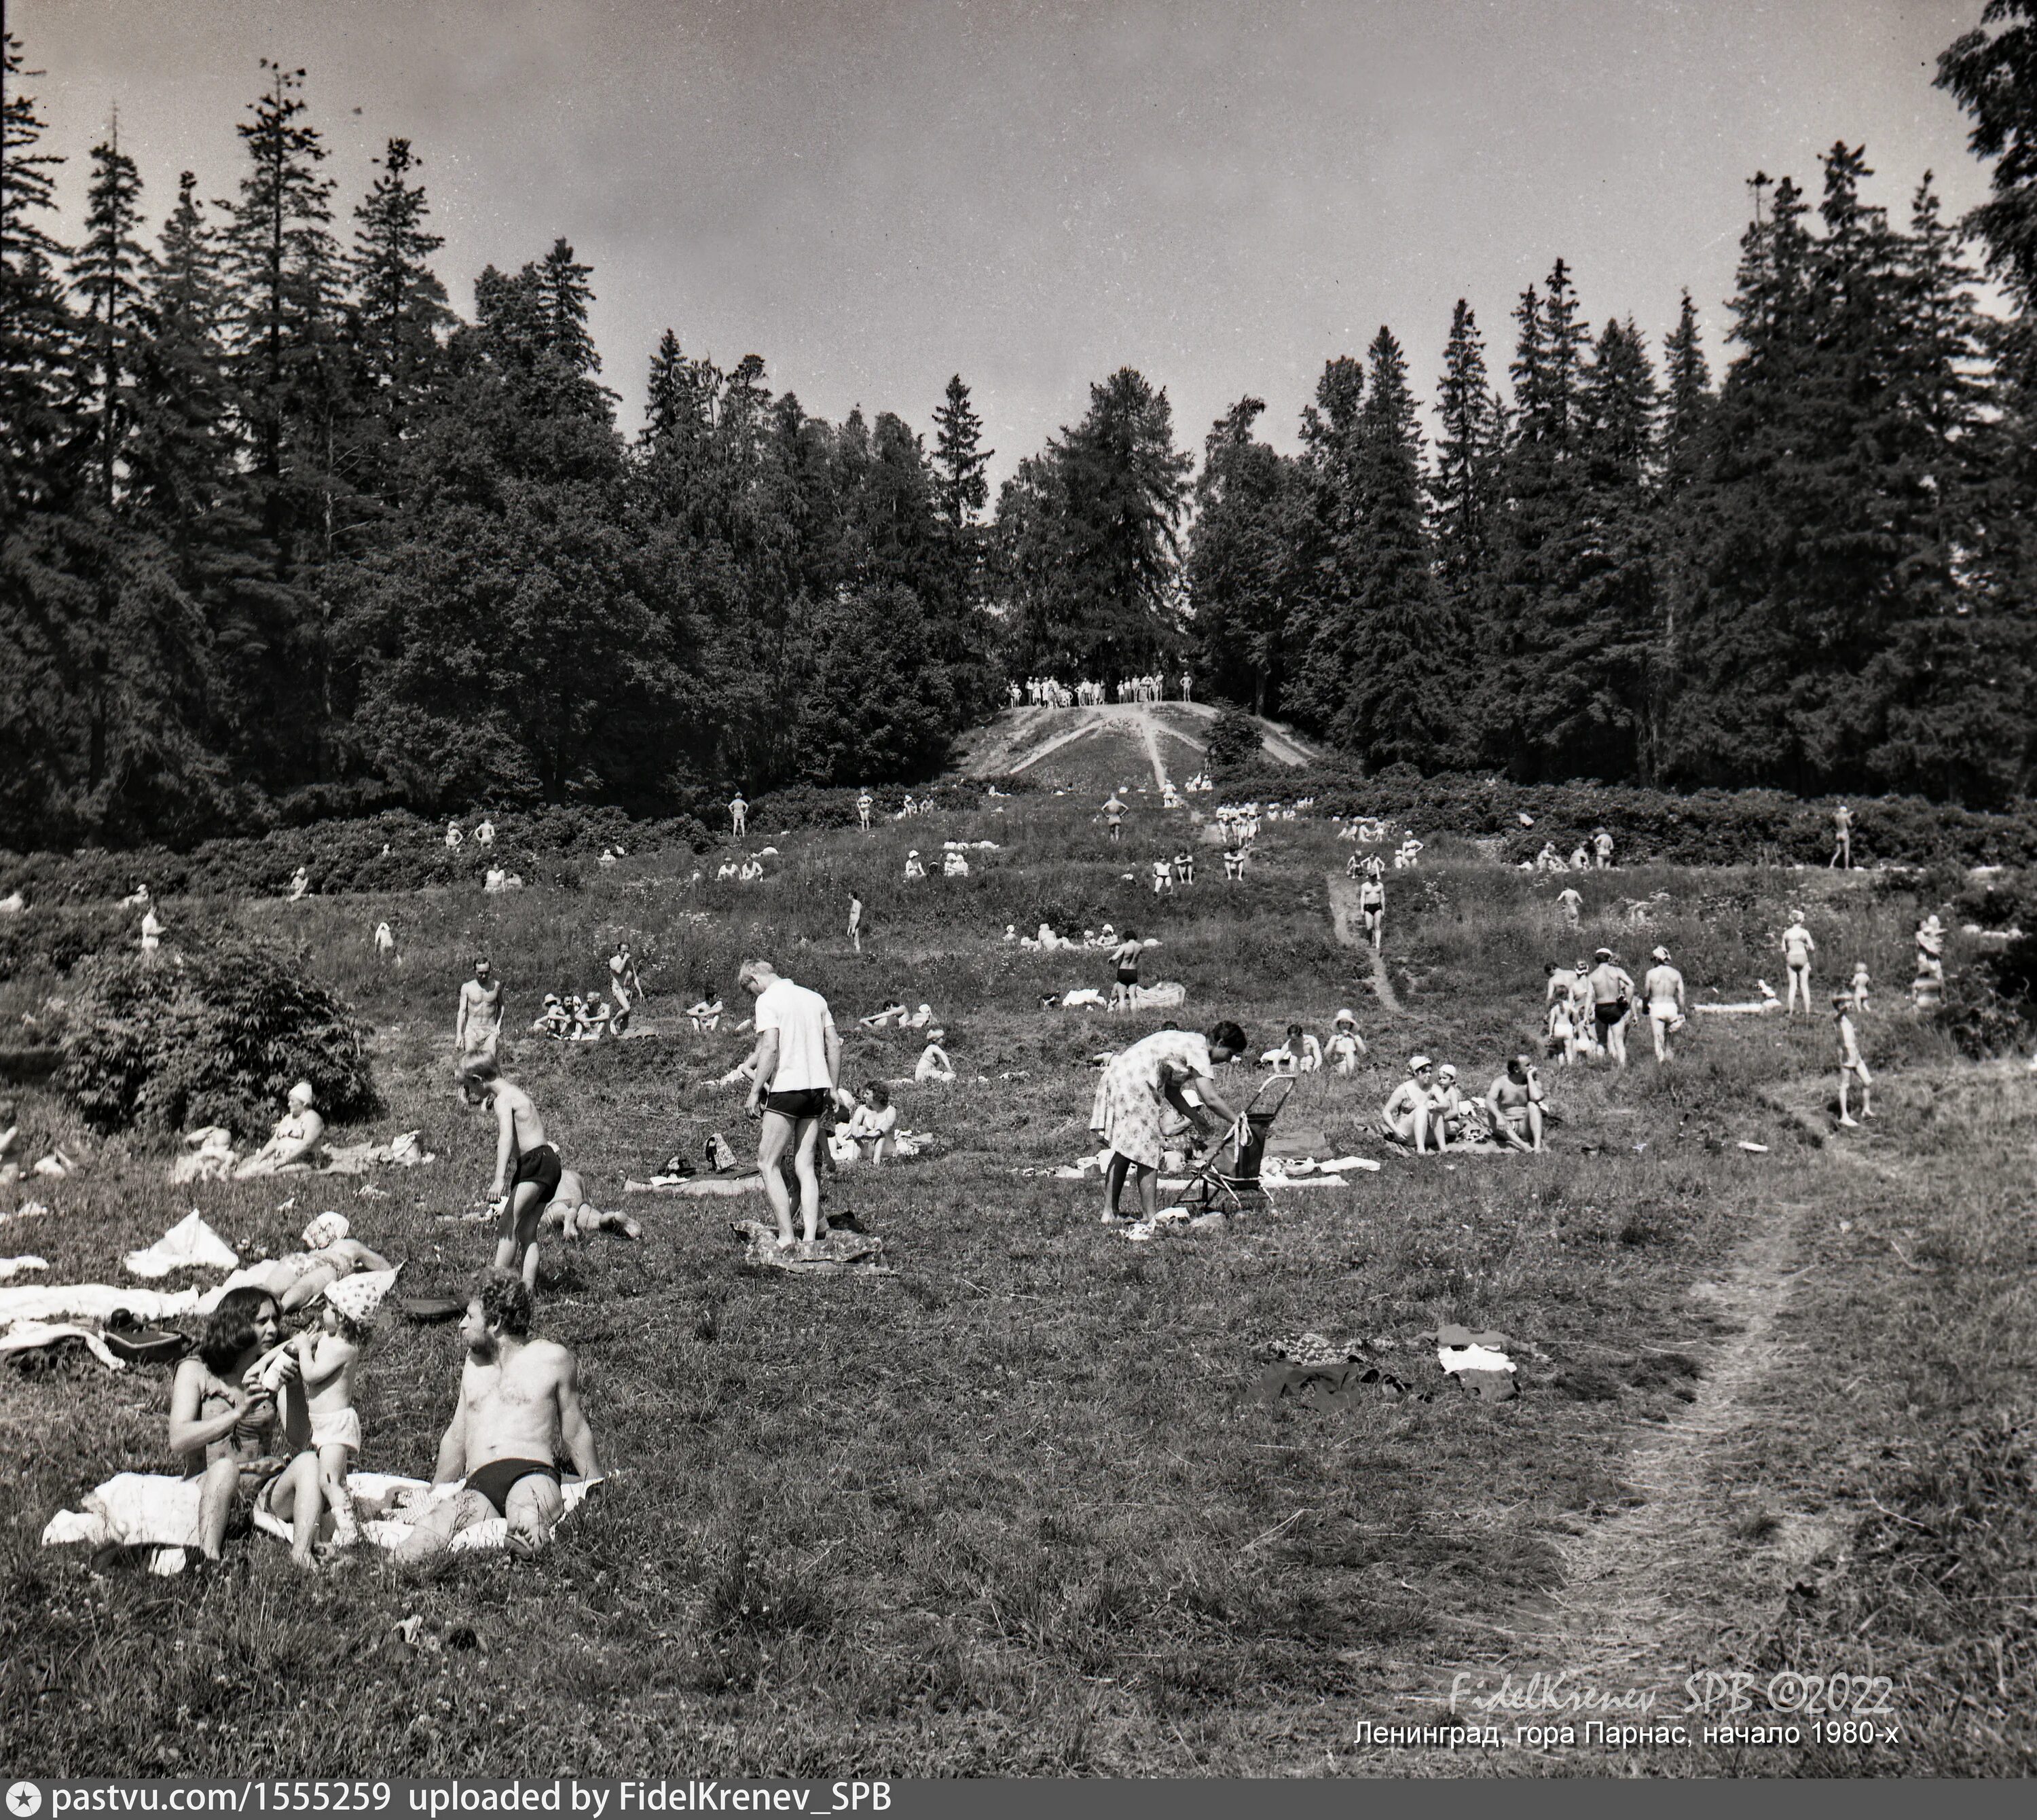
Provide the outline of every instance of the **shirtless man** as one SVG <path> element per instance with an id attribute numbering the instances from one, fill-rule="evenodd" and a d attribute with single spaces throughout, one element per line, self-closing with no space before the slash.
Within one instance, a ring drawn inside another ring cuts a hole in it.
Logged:
<path id="1" fill-rule="evenodd" d="M 1564 914 L 1568 926 L 1574 929 L 1579 926 L 1583 901 L 1582 895 L 1574 887 L 1566 886 L 1558 895 L 1555 901 Z"/>
<path id="2" fill-rule="evenodd" d="M 852 892 L 847 925 L 847 932 L 855 952 L 860 954 L 860 930 L 863 910 L 863 904 L 860 897 Z"/>
<path id="3" fill-rule="evenodd" d="M 1669 1038 L 1682 1027 L 1687 1015 L 1685 982 L 1681 974 L 1672 964 L 1667 948 L 1657 946 L 1650 956 L 1655 963 L 1644 976 L 1643 994 L 1647 1005 L 1656 1059 L 1661 1065 L 1672 1059 Z"/>
<path id="4" fill-rule="evenodd" d="M 1375 955 L 1381 951 L 1385 895 L 1382 880 L 1369 876 L 1361 885 L 1359 895 L 1359 909 L 1362 929 L 1369 937 Z"/>
<path id="5" fill-rule="evenodd" d="M 533 1312 L 530 1290 L 516 1277 L 497 1273 L 482 1279 L 471 1299 L 459 1330 L 467 1351 L 458 1404 L 440 1444 L 434 1476 L 436 1485 L 460 1488 L 434 1500 L 398 1552 L 398 1560 L 414 1565 L 437 1558 L 459 1532 L 498 1515 L 507 1519 L 512 1551 L 527 1557 L 544 1547 L 564 1510 L 555 1453 L 563 1445 L 583 1481 L 601 1477 L 594 1437 L 580 1404 L 577 1359 L 558 1344 L 530 1337 Z"/>
<path id="6" fill-rule="evenodd" d="M 1410 1060 L 1408 1078 L 1396 1088 L 1382 1109 L 1381 1133 L 1396 1143 L 1412 1143 L 1417 1154 L 1426 1154 L 1430 1129 L 1430 1109 L 1434 1082 L 1434 1065 L 1430 1058 L 1418 1054 Z M 1435 1133 L 1438 1152 L 1448 1150 L 1447 1135 L 1439 1129 Z"/>
<path id="7" fill-rule="evenodd" d="M 864 789 L 860 793 L 856 802 L 860 828 L 867 833 L 871 831 L 874 799 L 867 789 Z"/>
<path id="8" fill-rule="evenodd" d="M 1194 885 L 1196 873 L 1196 860 L 1192 850 L 1185 848 L 1177 849 L 1173 860 L 1173 867 L 1176 884 L 1180 886 L 1187 887 Z"/>
<path id="9" fill-rule="evenodd" d="M 1611 868 L 1614 845 L 1612 838 L 1604 827 L 1596 829 L 1593 839 L 1594 861 L 1597 870 Z"/>
<path id="10" fill-rule="evenodd" d="M 1853 819 L 1849 806 L 1842 802 L 1832 814 L 1836 847 L 1827 868 L 1836 867 L 1850 870 L 1850 835 Z"/>
<path id="11" fill-rule="evenodd" d="M 1518 1150 L 1540 1152 L 1544 1148 L 1544 1103 L 1547 1096 L 1529 1057 L 1518 1054 L 1510 1059 L 1506 1071 L 1492 1083 L 1486 1097 L 1495 1135 L 1502 1142 Z"/>
<path id="12" fill-rule="evenodd" d="M 1792 911 L 1792 922 L 1782 935 L 1781 942 L 1786 961 L 1787 995 L 1786 1010 L 1793 1013 L 1801 990 L 1805 1015 L 1810 1013 L 1810 963 L 1817 944 L 1805 925 L 1800 911 Z"/>
<path id="13" fill-rule="evenodd" d="M 1223 856 L 1226 881 L 1239 881 L 1243 878 L 1246 861 L 1246 848 L 1241 844 L 1225 849 Z"/>
<path id="14" fill-rule="evenodd" d="M 1631 1012 L 1635 989 L 1633 981 L 1618 964 L 1611 950 L 1601 948 L 1597 952 L 1597 963 L 1589 975 L 1593 1016 L 1599 1043 L 1621 1068 L 1626 1068 L 1625 1026 Z"/>
<path id="15" fill-rule="evenodd" d="M 1121 842 L 1122 823 L 1126 806 L 1114 791 L 1102 808 L 1109 833 L 1109 838 L 1114 842 Z"/>
<path id="16" fill-rule="evenodd" d="M 728 805 L 731 820 L 733 835 L 738 838 L 744 836 L 746 831 L 746 815 L 748 806 L 739 791 Z"/>
<path id="17" fill-rule="evenodd" d="M 236 1181 L 268 1175 L 285 1169 L 312 1167 L 324 1129 L 323 1117 L 315 1110 L 315 1092 L 309 1082 L 300 1080 L 289 1090 L 285 1114 L 273 1128 L 271 1137 L 264 1145 L 240 1164 L 233 1172 Z"/>
<path id="18" fill-rule="evenodd" d="M 1574 963 L 1567 980 L 1570 1019 L 1576 1031 L 1578 1050 L 1585 1053 L 1597 1053 L 1600 1047 L 1593 1015 L 1593 996 L 1591 986 L 1589 963 L 1582 958 Z"/>
<path id="19" fill-rule="evenodd" d="M 493 975 L 489 960 L 483 955 L 475 960 L 474 977 L 462 985 L 456 1012 L 455 1046 L 461 1065 L 473 1060 L 496 1061 L 503 1012 L 501 982 Z"/>
<path id="20" fill-rule="evenodd" d="M 1871 1118 L 1871 1076 L 1858 1046 L 1856 1030 L 1850 1015 L 1852 1004 L 1850 993 L 1834 994 L 1832 1001 L 1839 1047 L 1839 1124 L 1844 1127 L 1856 1127 L 1859 1122 L 1850 1113 L 1849 1087 L 1857 1082 L 1861 1090 L 1861 1118 Z"/>
<path id="21" fill-rule="evenodd" d="M 506 1273 L 520 1269 L 524 1284 L 534 1289 L 538 1271 L 537 1238 L 543 1211 L 556 1197 L 563 1175 L 559 1154 L 548 1140 L 542 1120 L 527 1092 L 503 1076 L 492 1058 L 466 1062 L 460 1074 L 460 1094 L 470 1107 L 493 1112 L 498 1126 L 496 1164 L 489 1198 L 501 1205 L 500 1225 L 493 1267 Z"/>

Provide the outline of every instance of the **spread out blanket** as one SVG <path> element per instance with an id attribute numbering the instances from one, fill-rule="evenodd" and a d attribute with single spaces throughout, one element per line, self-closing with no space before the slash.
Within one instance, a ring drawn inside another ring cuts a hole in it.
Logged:
<path id="1" fill-rule="evenodd" d="M 81 1500 L 81 1511 L 57 1512 L 42 1533 L 45 1547 L 78 1543 L 151 1547 L 179 1552 L 195 1547 L 202 1481 L 168 1475 L 126 1473 L 108 1480 Z M 423 1479 L 356 1471 L 348 1475 L 348 1488 L 357 1500 L 382 1503 L 393 1495 L 411 1493 L 434 1501 L 457 1492 L 458 1486 L 436 1487 Z M 497 1516 L 471 1527 L 452 1538 L 452 1553 L 498 1550 L 508 1544 L 507 1520 Z M 394 1550 L 410 1534 L 414 1525 L 395 1517 L 363 1521 L 362 1534 L 372 1546 Z M 597 1481 L 567 1478 L 561 1482 L 565 1518 L 570 1518 Z M 266 1511 L 255 1512 L 255 1526 L 287 1542 L 290 1538 L 289 1525 Z M 178 1571 L 183 1563 L 180 1558 L 168 1571 Z"/>
<path id="2" fill-rule="evenodd" d="M 90 1284 L 65 1285 L 27 1285 L 0 1288 L 0 1327 L 20 1321 L 44 1321 L 66 1318 L 104 1320 L 116 1310 L 126 1310 L 140 1321 L 150 1322 L 175 1319 L 198 1311 L 200 1297 L 197 1289 L 164 1292 Z"/>

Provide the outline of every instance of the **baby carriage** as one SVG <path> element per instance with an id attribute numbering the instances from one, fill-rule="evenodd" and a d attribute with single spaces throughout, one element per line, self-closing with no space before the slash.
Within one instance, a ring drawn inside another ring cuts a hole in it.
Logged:
<path id="1" fill-rule="evenodd" d="M 1261 1080 L 1224 1137 L 1207 1156 L 1190 1164 L 1190 1182 L 1181 1202 L 1195 1214 L 1213 1211 L 1242 1212 L 1249 1203 L 1264 1204 L 1261 1168 L 1268 1138 L 1298 1077 L 1279 1073 Z"/>

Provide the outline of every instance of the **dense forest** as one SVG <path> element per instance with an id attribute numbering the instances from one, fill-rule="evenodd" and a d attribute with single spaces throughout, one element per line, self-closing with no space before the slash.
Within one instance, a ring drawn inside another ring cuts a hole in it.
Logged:
<path id="1" fill-rule="evenodd" d="M 1899 223 L 1867 199 L 1865 150 L 1835 145 L 1812 185 L 1755 176 L 1725 347 L 1705 349 L 1691 300 L 1658 350 L 1622 316 L 1594 322 L 1563 260 L 1519 298 L 1502 346 L 1458 303 L 1426 419 L 1404 344 L 1390 330 L 1325 365 L 1290 456 L 1256 435 L 1265 403 L 1244 398 L 1210 429 L 1200 466 L 1177 446 L 1166 392 L 1128 369 L 1092 386 L 1087 411 L 989 497 L 984 426 L 958 376 L 918 430 L 892 411 L 817 419 L 750 354 L 724 371 L 667 333 L 650 356 L 644 421 L 621 426 L 588 325 L 593 275 L 564 239 L 516 272 L 482 271 L 462 316 L 439 277 L 420 157 L 395 139 L 347 218 L 298 72 L 263 64 L 231 195 L 209 201 L 190 172 L 159 200 L 111 127 L 79 174 L 47 154 L 21 47 L 7 40 L 0 218 L 0 846 L 169 839 L 369 809 L 582 801 L 671 814 L 724 788 L 923 778 L 1018 675 L 1113 676 L 1187 662 L 1207 693 L 1295 721 L 1372 769 L 1496 770 L 1517 778 L 1903 791 L 1986 806 L 2028 789 L 2037 735 L 2037 0 L 1990 0 L 1980 27 L 1946 51 L 1937 79 L 1968 111 L 1992 197 L 1967 223 L 1946 221 L 1926 175 Z M 81 184 L 74 244 L 55 236 L 59 182 Z M 1984 315 L 1973 294 L 1985 272 L 2007 306 Z"/>

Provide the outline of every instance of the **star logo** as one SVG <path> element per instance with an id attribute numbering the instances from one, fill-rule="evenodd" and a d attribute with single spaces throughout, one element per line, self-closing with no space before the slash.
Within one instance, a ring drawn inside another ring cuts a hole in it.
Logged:
<path id="1" fill-rule="evenodd" d="M 43 1803 L 42 1795 L 38 1784 L 28 1780 L 17 1780 L 10 1785 L 6 1794 L 6 1805 L 9 1814 L 18 1820 L 30 1820 L 40 1811 Z"/>

